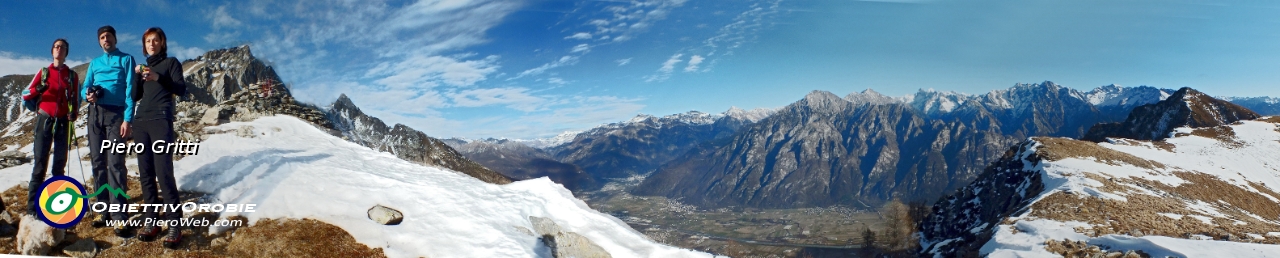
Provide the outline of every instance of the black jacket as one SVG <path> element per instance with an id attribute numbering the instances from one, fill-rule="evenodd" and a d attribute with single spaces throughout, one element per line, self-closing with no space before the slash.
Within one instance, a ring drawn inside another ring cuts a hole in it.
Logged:
<path id="1" fill-rule="evenodd" d="M 150 66 L 150 69 L 160 76 L 156 81 L 139 81 L 132 95 L 132 99 L 137 102 L 135 114 L 134 113 L 132 121 L 143 121 L 161 119 L 166 119 L 172 122 L 175 118 L 177 96 L 185 95 L 187 90 L 181 63 L 176 58 L 170 57 Z"/>

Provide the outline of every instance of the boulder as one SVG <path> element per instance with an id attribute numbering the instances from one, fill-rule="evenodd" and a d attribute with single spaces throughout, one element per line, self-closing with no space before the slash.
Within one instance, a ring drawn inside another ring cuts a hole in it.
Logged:
<path id="1" fill-rule="evenodd" d="M 367 211 L 368 218 L 380 224 L 385 225 L 397 225 L 401 223 L 403 219 L 403 215 L 400 211 L 387 207 L 380 205 L 376 205 Z"/>
<path id="2" fill-rule="evenodd" d="M 200 123 L 208 125 L 216 125 L 226 123 L 230 121 L 231 116 L 235 114 L 237 110 L 233 107 L 221 106 L 216 106 L 205 110 L 204 114 L 201 119 Z"/>
<path id="3" fill-rule="evenodd" d="M 82 239 L 77 241 L 71 245 L 64 248 L 63 253 L 67 255 L 72 257 L 83 258 L 91 258 L 95 256 L 98 252 L 96 244 L 92 239 Z"/>
<path id="4" fill-rule="evenodd" d="M 609 258 L 612 256 L 601 247 L 593 243 L 587 238 L 576 233 L 563 231 L 555 222 L 547 218 L 530 216 L 529 219 L 537 235 L 540 235 L 543 243 L 552 250 L 553 257 L 562 258 L 572 257 L 579 258 Z"/>
<path id="5" fill-rule="evenodd" d="M 54 228 L 48 225 L 44 222 L 30 215 L 24 215 L 21 220 L 16 238 L 18 253 L 25 255 L 47 255 L 53 246 L 62 241 L 65 235 L 65 231 L 60 229 Z"/>

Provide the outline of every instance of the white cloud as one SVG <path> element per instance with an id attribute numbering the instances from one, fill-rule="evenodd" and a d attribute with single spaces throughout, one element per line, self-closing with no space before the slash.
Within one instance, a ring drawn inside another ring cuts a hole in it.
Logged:
<path id="1" fill-rule="evenodd" d="M 636 35 L 646 32 L 651 25 L 660 20 L 664 20 L 673 9 L 683 6 L 687 0 L 641 0 L 622 3 L 622 2 L 603 8 L 604 14 L 596 14 L 604 17 L 590 20 L 585 24 L 596 28 L 594 34 L 601 40 L 611 40 L 616 43 L 633 39 Z"/>
<path id="2" fill-rule="evenodd" d="M 580 44 L 575 46 L 574 46 L 570 52 L 572 53 L 585 52 L 589 51 L 590 50 L 590 46 L 587 44 Z"/>
<path id="3" fill-rule="evenodd" d="M 24 56 L 19 56 L 13 53 L 0 51 L 0 76 L 14 74 L 34 74 L 41 69 L 40 68 L 48 65 L 52 62 L 51 57 L 43 58 L 28 57 Z"/>
<path id="4" fill-rule="evenodd" d="M 208 18 L 211 20 L 213 29 L 216 30 L 226 27 L 239 27 L 243 23 L 229 14 L 226 9 L 228 6 L 224 5 L 217 8 L 217 9 L 210 13 Z"/>
<path id="5" fill-rule="evenodd" d="M 207 50 L 195 47 L 185 47 L 181 44 L 175 41 L 169 41 L 168 44 L 168 55 L 177 58 L 178 60 L 182 60 L 193 59 L 202 55 L 207 52 Z"/>
<path id="6" fill-rule="evenodd" d="M 528 94 L 528 89 L 524 88 L 494 88 L 490 89 L 470 89 L 448 95 L 453 102 L 454 106 L 461 107 L 477 107 L 493 105 L 504 105 L 512 109 L 529 112 L 538 110 L 545 101 L 543 98 L 538 97 Z"/>
<path id="7" fill-rule="evenodd" d="M 569 83 L 569 82 L 561 78 L 556 77 L 552 77 L 547 80 L 548 83 L 559 85 L 564 85 Z"/>
<path id="8" fill-rule="evenodd" d="M 632 61 L 632 58 L 627 58 L 623 59 L 619 59 L 614 61 L 619 64 L 617 65 L 619 66 L 624 66 L 628 64 Z"/>
<path id="9" fill-rule="evenodd" d="M 665 61 L 663 62 L 662 66 L 658 69 L 656 74 L 646 77 L 646 82 L 659 82 L 667 80 L 671 75 L 675 68 L 675 66 L 682 62 L 681 58 L 684 54 L 675 54 Z"/>
<path id="10" fill-rule="evenodd" d="M 478 82 L 486 79 L 488 74 L 495 72 L 499 68 L 497 64 L 498 56 L 489 56 L 483 59 L 467 60 L 459 60 L 452 57 L 415 55 L 398 62 L 388 62 L 380 64 L 366 73 L 366 77 L 382 77 L 374 81 L 393 89 L 427 89 L 442 85 L 460 87 L 471 86 Z"/>
<path id="11" fill-rule="evenodd" d="M 702 63 L 704 59 L 702 56 L 698 55 L 693 55 L 688 62 L 688 64 L 684 70 L 686 72 L 694 72 L 698 70 L 698 66 Z"/>
<path id="12" fill-rule="evenodd" d="M 516 76 L 507 80 L 513 80 L 529 76 L 542 74 L 548 70 L 562 66 L 576 64 L 579 59 L 579 56 L 562 56 L 562 57 L 550 63 L 544 64 L 538 67 L 526 70 L 520 73 Z"/>
<path id="13" fill-rule="evenodd" d="M 585 32 L 579 32 L 569 36 L 565 37 L 565 39 L 573 39 L 588 40 L 592 38 L 592 34 Z"/>

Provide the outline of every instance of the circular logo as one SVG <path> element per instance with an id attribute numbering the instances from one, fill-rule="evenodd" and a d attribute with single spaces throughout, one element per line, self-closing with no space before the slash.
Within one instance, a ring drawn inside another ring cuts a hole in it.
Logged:
<path id="1" fill-rule="evenodd" d="M 54 176 L 44 182 L 36 202 L 39 209 L 38 217 L 43 220 L 52 227 L 64 229 L 73 226 L 81 220 L 87 208 L 87 201 L 83 198 L 86 194 L 84 186 L 71 177 L 63 176 Z"/>

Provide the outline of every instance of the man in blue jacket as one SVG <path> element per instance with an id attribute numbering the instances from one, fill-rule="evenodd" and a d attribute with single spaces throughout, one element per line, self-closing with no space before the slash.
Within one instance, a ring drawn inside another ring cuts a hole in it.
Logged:
<path id="1" fill-rule="evenodd" d="M 113 145 L 125 143 L 130 134 L 130 122 L 132 118 L 134 103 L 128 94 L 132 92 L 133 83 L 135 79 L 133 69 L 135 62 L 133 57 L 117 49 L 116 31 L 110 26 L 103 26 L 98 31 L 99 43 L 105 53 L 91 61 L 84 80 L 81 95 L 90 105 L 87 117 L 88 136 L 94 181 L 95 191 L 107 185 L 122 192 L 127 191 L 127 169 L 125 165 L 125 153 L 115 153 L 110 148 L 103 150 L 104 140 Z M 94 226 L 105 226 L 103 219 L 122 221 L 129 219 L 127 212 L 107 212 L 105 219 L 100 213 L 93 222 Z M 127 204 L 125 197 L 105 191 L 97 197 L 97 202 L 122 205 Z M 122 223 L 115 226 L 114 231 L 118 236 L 125 237 L 129 235 L 128 228 Z"/>

